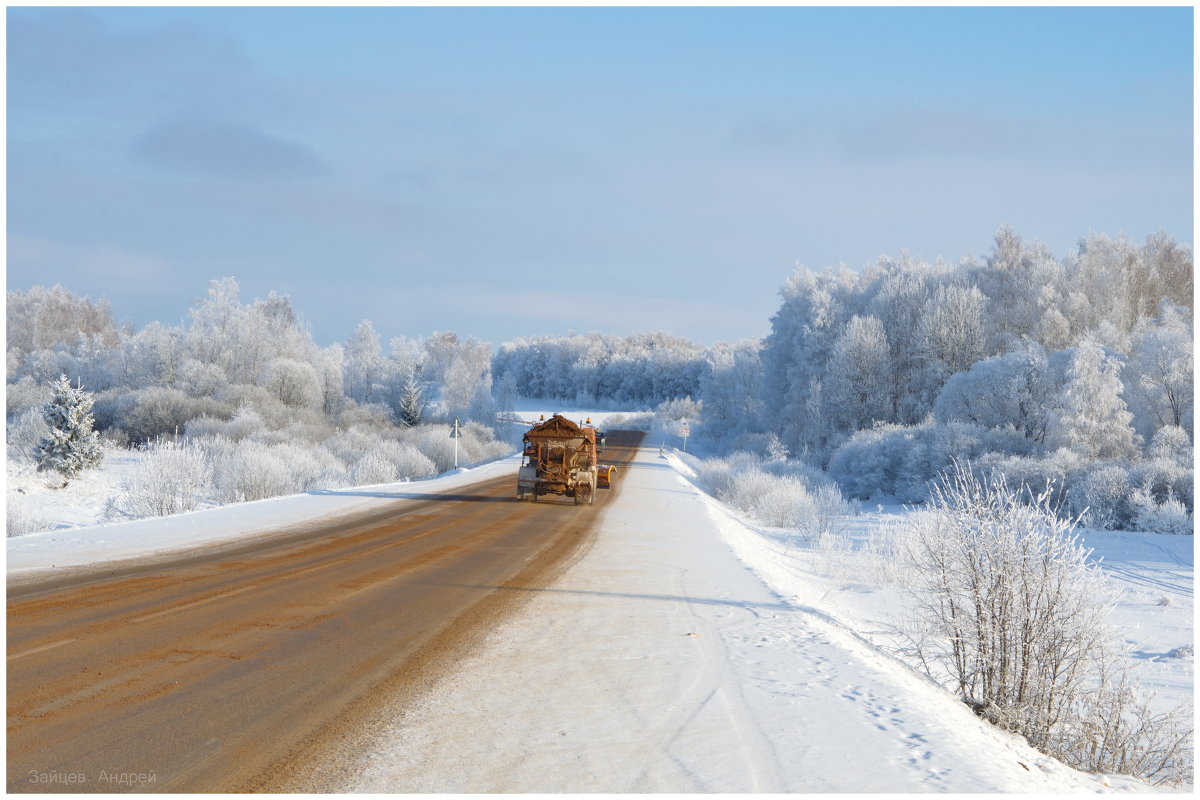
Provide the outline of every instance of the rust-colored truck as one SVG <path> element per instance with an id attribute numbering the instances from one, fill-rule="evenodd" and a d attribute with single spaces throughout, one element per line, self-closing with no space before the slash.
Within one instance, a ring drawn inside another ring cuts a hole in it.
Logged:
<path id="1" fill-rule="evenodd" d="M 597 488 L 610 485 L 614 467 L 599 464 L 597 429 L 588 424 L 577 424 L 556 413 L 550 419 L 535 424 L 524 436 L 523 461 L 518 473 L 517 494 L 519 499 L 537 500 L 540 495 L 555 494 L 573 498 L 576 505 L 594 503 Z"/>

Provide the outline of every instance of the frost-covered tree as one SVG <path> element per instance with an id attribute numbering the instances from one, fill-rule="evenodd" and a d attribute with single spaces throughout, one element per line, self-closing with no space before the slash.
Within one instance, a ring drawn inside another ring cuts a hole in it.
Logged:
<path id="1" fill-rule="evenodd" d="M 891 414 L 888 341 L 882 325 L 874 316 L 853 316 L 834 345 L 830 358 L 825 385 L 830 411 L 839 419 L 846 430 L 852 431 L 867 427 L 877 420 L 888 420 Z"/>
<path id="2" fill-rule="evenodd" d="M 745 341 L 733 346 L 720 346 L 713 348 L 710 358 L 710 371 L 702 381 L 700 390 L 701 422 L 709 437 L 718 440 L 756 430 L 761 423 L 761 375 L 760 346 L 758 342 Z"/>
<path id="3" fill-rule="evenodd" d="M 763 407 L 772 417 L 779 436 L 792 453 L 804 451 L 814 423 L 822 421 L 812 417 L 814 397 L 809 392 L 820 386 L 823 401 L 827 399 L 830 388 L 826 379 L 826 372 L 832 349 L 849 316 L 848 310 L 854 294 L 859 288 L 861 276 L 844 268 L 818 273 L 799 267 L 780 290 L 783 302 L 771 320 L 771 332 L 764 342 L 762 357 L 764 372 L 762 383 Z"/>
<path id="4" fill-rule="evenodd" d="M 379 337 L 370 321 L 364 319 L 356 328 L 344 348 L 344 374 L 346 394 L 359 403 L 369 403 L 381 400 L 382 385 L 384 380 L 385 363 L 382 355 Z"/>
<path id="5" fill-rule="evenodd" d="M 512 412 L 515 408 L 515 404 L 519 393 L 515 378 L 512 372 L 505 372 L 496 383 L 495 399 L 497 412 L 503 414 Z"/>
<path id="6" fill-rule="evenodd" d="M 93 301 L 85 297 L 78 297 L 58 284 L 50 288 L 35 286 L 26 291 L 12 290 L 7 291 L 6 310 L 7 349 L 21 357 L 38 350 L 53 350 L 61 348 L 80 356 L 79 346 L 99 341 L 105 348 L 119 346 L 124 330 L 115 320 L 111 306 L 106 300 Z"/>
<path id="7" fill-rule="evenodd" d="M 267 365 L 259 383 L 287 406 L 300 409 L 314 409 L 320 407 L 323 401 L 321 384 L 315 368 L 309 363 L 287 358 L 275 358 Z"/>
<path id="8" fill-rule="evenodd" d="M 1052 414 L 1049 432 L 1049 444 L 1066 447 L 1089 459 L 1122 459 L 1136 456 L 1139 438 L 1130 424 L 1132 416 L 1121 396 L 1123 387 L 1120 377 L 1121 364 L 1117 358 L 1106 353 L 1093 337 L 1086 337 L 1074 350 L 1066 375 L 1066 381 L 1059 396 L 1058 406 Z"/>
<path id="9" fill-rule="evenodd" d="M 98 434 L 94 429 L 92 410 L 94 401 L 91 395 L 80 387 L 73 387 L 64 374 L 52 385 L 52 395 L 43 408 L 43 416 L 50 431 L 36 448 L 35 455 L 39 471 L 57 471 L 70 480 L 84 470 L 99 465 L 103 457 Z"/>
<path id="10" fill-rule="evenodd" d="M 241 308 L 238 296 L 240 290 L 236 280 L 230 276 L 210 282 L 206 298 L 197 302 L 190 312 L 191 325 L 188 331 L 189 350 L 202 362 L 219 366 L 227 375 L 233 356 L 235 327 Z"/>
<path id="11" fill-rule="evenodd" d="M 984 315 L 985 298 L 976 287 L 965 288 L 951 285 L 938 287 L 933 297 L 927 301 L 917 329 L 921 355 L 933 373 L 938 389 L 952 375 L 968 368 L 983 357 L 985 352 Z"/>
<path id="12" fill-rule="evenodd" d="M 881 324 L 886 334 L 889 349 L 891 409 L 887 419 L 914 424 L 923 417 L 934 392 L 925 389 L 921 375 L 924 360 L 928 358 L 924 347 L 922 322 L 930 315 L 927 307 L 929 290 L 924 272 L 904 254 L 899 263 L 887 265 L 888 272 L 881 280 L 880 288 L 871 303 L 872 314 Z"/>
<path id="13" fill-rule="evenodd" d="M 1159 428 L 1166 426 L 1182 427 L 1190 433 L 1193 429 L 1193 327 L 1187 322 L 1181 309 L 1168 301 L 1163 301 L 1156 319 L 1142 321 L 1134 328 L 1131 359 L 1126 368 L 1129 375 L 1130 391 L 1138 417 L 1136 422 L 1140 433 L 1149 440 Z"/>
<path id="14" fill-rule="evenodd" d="M 987 316 L 987 352 L 1004 353 L 1020 347 L 1025 339 L 1033 337 L 1037 329 L 1040 315 L 1039 300 L 1042 286 L 1060 271 L 1060 267 L 1045 246 L 1037 242 L 1027 245 L 1011 227 L 1004 225 L 996 233 L 993 250 L 985 265 L 972 270 L 969 277 L 988 300 L 988 306 L 995 312 Z"/>
<path id="15" fill-rule="evenodd" d="M 1037 344 L 1030 342 L 1025 349 L 979 361 L 967 369 L 952 376 L 938 395 L 932 412 L 939 422 L 967 422 L 987 428 L 1012 427 L 1034 442 L 1041 442 L 1046 438 L 1048 413 L 1059 388 L 1058 373 Z"/>
<path id="16" fill-rule="evenodd" d="M 319 350 L 313 356 L 314 366 L 321 384 L 321 410 L 325 415 L 334 416 L 340 413 L 346 403 L 344 371 L 344 351 L 341 345 L 336 344 Z"/>
<path id="17" fill-rule="evenodd" d="M 490 422 L 493 415 L 490 405 L 491 387 L 491 354 L 489 345 L 470 337 L 459 343 L 449 363 L 444 369 L 440 400 L 440 412 L 447 421 L 455 417 L 476 419 L 481 422 Z"/>

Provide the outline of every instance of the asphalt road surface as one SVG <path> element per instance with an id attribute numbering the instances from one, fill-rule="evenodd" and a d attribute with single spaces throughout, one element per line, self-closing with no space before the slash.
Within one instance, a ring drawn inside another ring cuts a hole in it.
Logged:
<path id="1" fill-rule="evenodd" d="M 597 533 L 602 510 L 620 490 L 622 471 L 642 437 L 638 432 L 610 432 L 604 461 L 618 465 L 617 481 L 590 506 L 551 496 L 534 503 L 515 500 L 515 476 L 476 484 L 443 495 L 402 494 L 384 511 L 167 560 L 7 587 L 8 792 L 233 791 L 266 790 L 295 785 L 294 766 L 320 770 L 314 759 L 330 757 L 322 742 L 342 737 L 384 692 L 389 698 L 420 691 L 447 661 L 463 655 L 480 631 L 529 595 L 500 588 L 540 588 L 550 582 Z"/>

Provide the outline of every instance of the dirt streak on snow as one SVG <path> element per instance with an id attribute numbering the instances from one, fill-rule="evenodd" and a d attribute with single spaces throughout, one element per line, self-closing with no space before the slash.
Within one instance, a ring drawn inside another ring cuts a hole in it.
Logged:
<path id="1" fill-rule="evenodd" d="M 647 447 L 624 477 L 622 492 L 605 514 L 596 543 L 575 565 L 497 628 L 415 705 L 391 710 L 395 722 L 359 767 L 350 791 L 411 792 L 828 792 L 1052 792 L 1105 790 L 1103 779 L 1074 772 L 978 720 L 951 697 L 826 618 L 820 611 L 782 600 L 730 550 L 746 556 L 749 532 L 705 498 Z"/>

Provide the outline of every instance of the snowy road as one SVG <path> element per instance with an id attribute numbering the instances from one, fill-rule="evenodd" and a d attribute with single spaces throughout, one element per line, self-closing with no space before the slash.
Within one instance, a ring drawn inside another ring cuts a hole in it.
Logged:
<path id="1" fill-rule="evenodd" d="M 493 630 L 471 655 L 458 663 L 424 696 L 378 707 L 366 726 L 346 735 L 333 758 L 313 760 L 292 778 L 289 788 L 389 792 L 909 792 L 1051 792 L 1104 790 L 1104 779 L 1073 772 L 976 719 L 963 705 L 814 610 L 782 601 L 734 553 L 730 523 L 648 447 L 625 476 L 620 497 L 604 512 L 600 533 L 588 551 L 548 588 L 510 586 L 506 591 L 525 593 L 531 601 Z"/>
<path id="2" fill-rule="evenodd" d="M 542 587 L 588 536 L 602 505 L 576 507 L 569 502 L 521 503 L 515 500 L 515 470 L 502 477 L 446 493 L 400 492 L 390 500 L 373 497 L 373 511 L 202 552 L 173 561 L 103 567 L 99 573 L 68 572 L 51 580 L 10 582 L 7 611 L 8 722 L 7 783 L 8 791 L 211 791 L 271 787 L 278 776 L 269 767 L 353 723 L 359 709 L 372 706 L 374 693 L 400 698 L 446 667 L 460 646 L 520 602 L 508 586 Z M 621 464 L 620 436 L 613 435 L 607 456 Z"/>
<path id="3" fill-rule="evenodd" d="M 408 499 L 391 509 L 379 496 L 372 499 L 374 519 L 256 545 L 223 546 L 218 555 L 52 589 L 9 583 L 9 791 L 220 790 L 430 792 L 1069 792 L 1131 789 L 1131 783 L 1075 773 L 978 720 L 961 704 L 842 625 L 816 595 L 779 597 L 763 581 L 771 565 L 754 533 L 685 481 L 654 448 L 645 448 L 595 507 L 512 502 L 511 476 Z M 99 783 L 104 775 L 153 776 L 154 785 Z M 78 774 L 84 784 L 50 783 Z M 29 564 L 45 560 L 30 546 Z"/>

